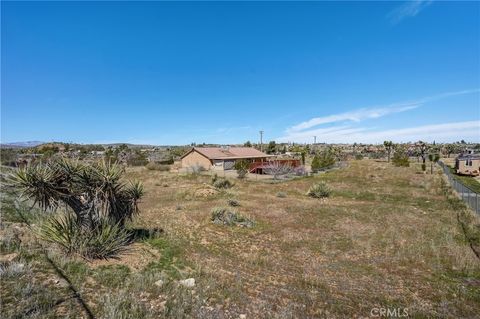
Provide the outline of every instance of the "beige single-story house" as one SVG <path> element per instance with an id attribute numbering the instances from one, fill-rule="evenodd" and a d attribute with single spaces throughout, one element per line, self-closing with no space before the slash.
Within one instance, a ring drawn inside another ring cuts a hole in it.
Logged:
<path id="1" fill-rule="evenodd" d="M 274 155 L 268 155 L 256 149 L 249 147 L 194 147 L 181 157 L 181 164 L 183 168 L 186 168 L 194 166 L 201 166 L 205 169 L 210 170 L 210 169 L 217 170 L 226 170 L 233 169 L 234 165 L 237 160 L 246 160 L 251 163 L 256 162 L 262 162 Z"/>
<path id="2" fill-rule="evenodd" d="M 476 176 L 480 175 L 480 154 L 461 154 L 456 158 L 455 163 L 455 167 L 457 174 Z"/>

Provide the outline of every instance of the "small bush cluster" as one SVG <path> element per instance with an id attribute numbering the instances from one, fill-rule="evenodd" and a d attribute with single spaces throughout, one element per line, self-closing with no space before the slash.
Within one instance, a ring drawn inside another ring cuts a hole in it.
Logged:
<path id="1" fill-rule="evenodd" d="M 324 182 L 320 182 L 311 186 L 307 193 L 308 196 L 315 198 L 324 198 L 330 196 L 331 192 L 331 190 Z"/>
<path id="2" fill-rule="evenodd" d="M 237 177 L 240 179 L 241 179 L 245 178 L 248 173 L 248 172 L 250 165 L 248 161 L 244 160 L 238 160 L 240 161 L 236 161 L 234 167 L 237 173 Z"/>
<path id="3" fill-rule="evenodd" d="M 206 170 L 204 167 L 198 164 L 194 164 L 187 168 L 187 172 L 192 175 L 197 175 Z"/>
<path id="4" fill-rule="evenodd" d="M 284 192 L 277 192 L 276 195 L 276 197 L 283 198 L 287 197 L 286 196 L 286 193 Z"/>
<path id="5" fill-rule="evenodd" d="M 317 172 L 323 169 L 326 169 L 331 167 L 335 164 L 336 160 L 336 157 L 333 149 L 329 147 L 318 154 L 314 156 L 314 157 L 311 164 L 311 168 L 313 172 Z"/>
<path id="6" fill-rule="evenodd" d="M 219 179 L 212 185 L 216 188 L 223 189 L 227 189 L 232 187 L 233 185 L 234 184 L 227 179 Z"/>
<path id="7" fill-rule="evenodd" d="M 231 226 L 235 225 L 245 227 L 254 227 L 254 222 L 238 213 L 238 212 L 227 207 L 217 207 L 212 209 L 211 214 L 211 220 L 214 224 Z"/>
<path id="8" fill-rule="evenodd" d="M 227 179 L 225 178 L 219 178 L 217 174 L 215 174 L 212 176 L 211 183 L 215 188 L 222 189 L 227 189 L 232 187 L 233 185 L 233 183 Z"/>
<path id="9" fill-rule="evenodd" d="M 409 157 L 406 151 L 403 147 L 398 147 L 395 151 L 395 152 L 392 158 L 392 162 L 395 166 L 400 167 L 409 167 L 410 165 L 409 161 Z"/>
<path id="10" fill-rule="evenodd" d="M 42 239 L 58 246 L 67 254 L 77 254 L 86 259 L 105 259 L 114 257 L 126 250 L 127 246 L 131 243 L 132 237 L 131 233 L 119 225 L 113 223 L 105 217 L 100 218 L 93 229 L 82 227 L 79 225 L 74 215 L 69 214 L 61 216 L 53 216 L 46 220 L 41 226 L 39 230 L 39 234 Z"/>
<path id="11" fill-rule="evenodd" d="M 168 165 L 164 165 L 159 163 L 153 162 L 149 162 L 146 166 L 147 169 L 150 170 L 164 171 L 168 171 L 170 170 L 170 166 Z"/>

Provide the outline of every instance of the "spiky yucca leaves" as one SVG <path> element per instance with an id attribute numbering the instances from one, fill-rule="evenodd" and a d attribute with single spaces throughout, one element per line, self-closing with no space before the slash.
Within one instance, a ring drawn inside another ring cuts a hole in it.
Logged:
<path id="1" fill-rule="evenodd" d="M 321 182 L 315 184 L 311 186 L 307 193 L 308 196 L 315 198 L 324 198 L 330 196 L 331 192 L 331 190 L 325 182 L 321 181 Z"/>
<path id="2" fill-rule="evenodd" d="M 124 184 L 121 179 L 125 169 L 120 165 L 104 162 L 88 165 L 62 158 L 45 164 L 29 166 L 18 170 L 10 176 L 9 184 L 19 191 L 21 195 L 36 202 L 44 210 L 55 209 L 61 201 L 69 206 L 75 214 L 77 223 L 92 230 L 102 217 L 106 217 L 116 224 L 123 226 L 127 219 L 131 219 L 134 214 L 138 213 L 138 202 L 143 194 L 143 186 L 139 183 Z"/>
<path id="3" fill-rule="evenodd" d="M 123 252 L 132 240 L 132 234 L 123 227 L 123 225 L 113 223 L 107 218 L 101 218 L 93 230 L 86 233 L 87 236 L 83 245 L 83 249 L 81 252 L 82 256 L 89 259 L 101 259 L 114 257 Z"/>
<path id="4" fill-rule="evenodd" d="M 7 178 L 7 185 L 12 186 L 24 196 L 32 200 L 44 210 L 57 208 L 62 192 L 67 187 L 62 182 L 56 171 L 46 166 L 29 166 L 14 172 Z"/>
<path id="5" fill-rule="evenodd" d="M 80 238 L 81 230 L 78 226 L 75 216 L 71 214 L 67 214 L 63 216 L 53 216 L 47 219 L 41 226 L 38 232 L 38 234 L 43 240 L 57 244 L 62 250 L 69 254 L 73 252 L 76 249 L 78 249 L 78 245 L 81 240 Z"/>
<path id="6" fill-rule="evenodd" d="M 77 254 L 86 259 L 103 259 L 112 258 L 125 251 L 132 238 L 131 233 L 118 224 L 113 223 L 110 219 L 102 217 L 99 219 L 93 229 L 78 227 L 75 216 L 68 214 L 64 215 L 55 215 L 47 219 L 41 226 L 38 232 L 41 238 L 48 242 L 58 245 L 66 254 Z"/>

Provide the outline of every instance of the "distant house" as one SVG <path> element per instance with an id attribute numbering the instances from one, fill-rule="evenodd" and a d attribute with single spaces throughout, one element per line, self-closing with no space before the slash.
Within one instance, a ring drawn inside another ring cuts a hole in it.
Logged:
<path id="1" fill-rule="evenodd" d="M 206 169 L 221 170 L 226 170 L 233 169 L 236 161 L 241 160 L 245 160 L 251 163 L 258 162 L 262 162 L 273 155 L 268 155 L 256 149 L 249 147 L 194 147 L 181 157 L 181 163 L 183 168 L 191 167 L 196 165 L 201 166 Z"/>
<path id="2" fill-rule="evenodd" d="M 476 176 L 480 175 L 480 154 L 461 154 L 456 158 L 455 163 L 455 167 L 457 174 Z"/>

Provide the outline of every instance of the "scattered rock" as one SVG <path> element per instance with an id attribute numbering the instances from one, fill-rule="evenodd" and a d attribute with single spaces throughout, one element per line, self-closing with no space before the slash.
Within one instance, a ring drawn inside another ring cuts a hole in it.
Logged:
<path id="1" fill-rule="evenodd" d="M 195 285 L 195 279 L 193 278 L 187 278 L 189 279 L 181 280 L 179 282 L 180 284 L 186 287 L 194 287 Z"/>
<path id="2" fill-rule="evenodd" d="M 163 280 L 159 280 L 154 283 L 154 284 L 159 287 L 162 287 L 164 285 L 164 281 Z"/>
<path id="3" fill-rule="evenodd" d="M 240 314 L 239 317 L 239 319 L 246 319 L 247 318 L 246 314 Z"/>

